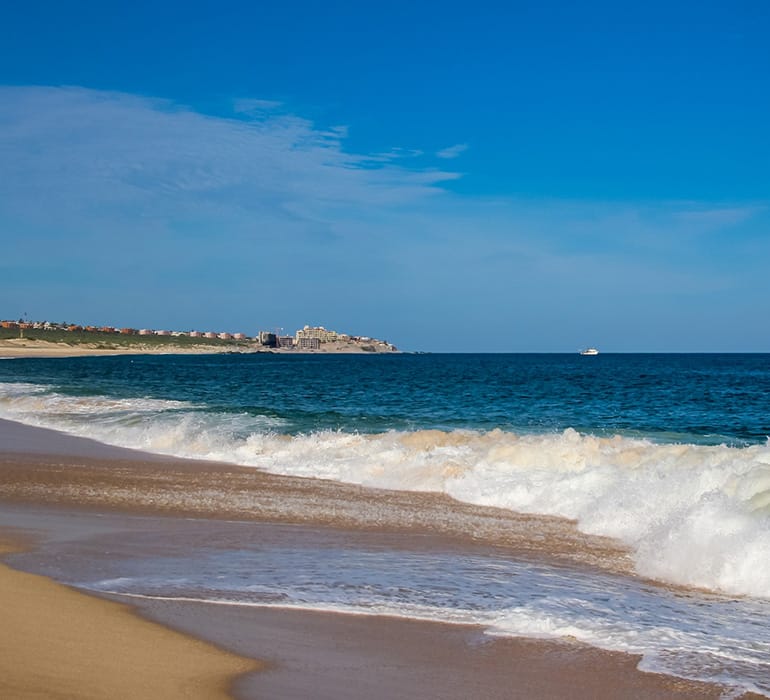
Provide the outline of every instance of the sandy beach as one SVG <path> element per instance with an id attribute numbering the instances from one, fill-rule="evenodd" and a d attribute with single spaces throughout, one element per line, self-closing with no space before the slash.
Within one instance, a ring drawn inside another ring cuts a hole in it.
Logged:
<path id="1" fill-rule="evenodd" d="M 720 688 L 638 671 L 638 657 L 601 651 L 569 640 L 551 641 L 488 637 L 480 628 L 391 618 L 161 600 L 130 600 L 141 619 L 121 604 L 77 591 L 44 578 L 0 567 L 3 620 L 0 691 L 10 697 L 219 697 L 228 692 L 236 698 L 450 698 L 719 698 Z M 22 542 L 32 553 L 23 559 L 5 556 L 13 565 L 35 570 L 35 550 L 76 524 L 81 530 L 96 523 L 119 542 L 121 532 L 137 523 L 168 533 L 225 521 L 243 523 L 256 538 L 283 537 L 280 528 L 289 526 L 296 541 L 328 532 L 345 539 L 376 538 L 389 547 L 452 547 L 462 553 L 495 546 L 523 558 L 541 558 L 587 568 L 608 560 L 619 572 L 629 568 L 626 553 L 608 540 L 583 536 L 566 520 L 520 516 L 504 511 L 463 505 L 437 495 L 380 491 L 315 480 L 273 476 L 250 469 L 211 463 L 173 460 L 112 447 L 0 420 L 0 535 L 5 543 Z M 82 551 L 90 557 L 109 557 L 109 553 Z M 75 568 L 81 557 L 75 548 Z"/>
<path id="2" fill-rule="evenodd" d="M 138 617 L 125 605 L 86 596 L 49 580 L 0 565 L 0 687 L 3 697 L 20 699 L 45 698 L 184 698 L 195 697 L 226 698 L 234 676 L 255 669 L 258 664 Z M 0 543 L 0 554 L 7 554 L 13 547 Z"/>
<path id="3" fill-rule="evenodd" d="M 2 339 L 0 343 L 0 358 L 40 357 L 45 358 L 93 356 L 105 356 L 147 354 L 212 354 L 239 351 L 227 346 L 205 345 L 186 346 L 178 345 L 146 345 L 139 343 L 128 345 L 108 347 L 100 347 L 91 343 L 74 343 L 70 344 L 32 339 Z"/>
<path id="4" fill-rule="evenodd" d="M 75 343 L 47 342 L 42 339 L 0 339 L 0 358 L 14 358 L 37 357 L 43 358 L 130 355 L 170 355 L 174 354 L 191 355 L 234 353 L 320 354 L 389 354 L 395 352 L 378 346 L 371 352 L 364 351 L 361 344 L 349 342 L 330 342 L 322 344 L 319 349 L 279 348 L 267 348 L 254 344 L 220 345 L 198 344 L 194 345 L 154 344 L 133 343 L 129 345 L 112 345 L 108 347 L 91 343 Z"/>

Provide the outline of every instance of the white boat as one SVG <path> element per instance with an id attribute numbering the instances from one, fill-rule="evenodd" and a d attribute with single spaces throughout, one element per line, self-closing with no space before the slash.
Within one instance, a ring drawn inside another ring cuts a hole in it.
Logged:
<path id="1" fill-rule="evenodd" d="M 591 347 L 580 351 L 580 355 L 585 356 L 594 356 L 599 354 L 599 353 L 598 349 Z"/>

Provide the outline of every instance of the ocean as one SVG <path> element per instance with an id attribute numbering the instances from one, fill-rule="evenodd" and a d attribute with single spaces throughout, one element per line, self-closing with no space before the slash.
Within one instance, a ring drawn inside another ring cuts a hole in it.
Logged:
<path id="1" fill-rule="evenodd" d="M 569 519 L 586 535 L 610 538 L 628 551 L 632 571 L 518 559 L 493 546 L 467 555 L 438 545 L 406 550 L 324 532 L 302 534 L 287 526 L 256 543 L 239 534 L 242 522 L 192 522 L 150 547 L 142 525 L 104 563 L 71 571 L 57 558 L 56 577 L 83 588 L 120 595 L 201 600 L 233 605 L 269 605 L 480 624 L 489 635 L 572 638 L 598 647 L 643 655 L 640 668 L 770 694 L 770 355 L 446 355 L 440 354 L 344 355 L 236 354 L 4 360 L 0 364 L 0 418 L 54 429 L 115 445 L 180 457 L 221 461 L 277 473 L 407 491 L 439 492 L 468 504 Z"/>

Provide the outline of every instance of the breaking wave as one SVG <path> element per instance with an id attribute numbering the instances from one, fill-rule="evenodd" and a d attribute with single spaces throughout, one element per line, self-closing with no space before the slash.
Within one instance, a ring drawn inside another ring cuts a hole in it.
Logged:
<path id="1" fill-rule="evenodd" d="M 0 417 L 63 431 L 115 445 L 186 458 L 207 459 L 257 467 L 272 473 L 328 479 L 390 489 L 443 492 L 463 502 L 504 508 L 523 513 L 555 515 L 575 520 L 583 532 L 616 538 L 631 548 L 639 574 L 665 581 L 737 594 L 770 598 L 770 454 L 769 443 L 741 447 L 722 445 L 662 444 L 643 438 L 593 436 L 570 429 L 551 434 L 518 434 L 506 431 L 440 430 L 391 431 L 374 435 L 328 430 L 290 436 L 280 431 L 286 426 L 281 418 L 244 412 L 218 412 L 188 402 L 99 396 L 68 396 L 32 383 L 0 383 Z"/>

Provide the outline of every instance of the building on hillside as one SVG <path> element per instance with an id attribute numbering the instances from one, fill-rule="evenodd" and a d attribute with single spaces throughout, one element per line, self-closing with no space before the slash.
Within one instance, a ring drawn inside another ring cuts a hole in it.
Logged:
<path id="1" fill-rule="evenodd" d="M 171 336 L 172 332 L 168 330 L 156 330 L 154 335 L 161 336 Z"/>
<path id="2" fill-rule="evenodd" d="M 335 331 L 328 330 L 323 327 L 311 327 L 306 325 L 303 329 L 297 331 L 295 335 L 295 339 L 298 344 L 301 338 L 317 338 L 321 343 L 332 342 L 336 341 L 338 338 L 338 333 Z"/>
<path id="3" fill-rule="evenodd" d="M 247 336 L 243 333 L 236 333 L 231 337 L 236 340 L 246 340 Z"/>
<path id="4" fill-rule="evenodd" d="M 201 338 L 203 337 L 203 333 L 199 331 L 191 331 L 190 330 L 189 337 L 194 338 Z"/>
<path id="5" fill-rule="evenodd" d="M 266 347 L 276 347 L 276 334 L 272 332 L 268 331 L 260 331 L 258 339 L 260 344 Z"/>
<path id="6" fill-rule="evenodd" d="M 295 340 L 293 336 L 276 336 L 276 343 L 278 348 L 294 348 Z"/>
<path id="7" fill-rule="evenodd" d="M 133 335 L 137 333 L 136 329 L 128 328 L 121 328 L 119 332 L 124 335 Z"/>
<path id="8" fill-rule="evenodd" d="M 300 337 L 297 341 L 297 345 L 298 349 L 303 350 L 316 350 L 320 349 L 320 341 L 318 338 L 314 338 Z"/>
<path id="9" fill-rule="evenodd" d="M 138 331 L 138 335 L 143 336 L 147 336 L 154 335 L 154 334 L 153 330 L 147 329 L 141 329 Z"/>
<path id="10" fill-rule="evenodd" d="M 217 338 L 217 334 L 213 332 L 205 332 L 202 336 L 208 339 L 215 339 Z"/>
<path id="11" fill-rule="evenodd" d="M 226 332 L 222 332 L 217 335 L 218 339 L 227 340 L 232 340 L 233 338 L 232 334 Z"/>

